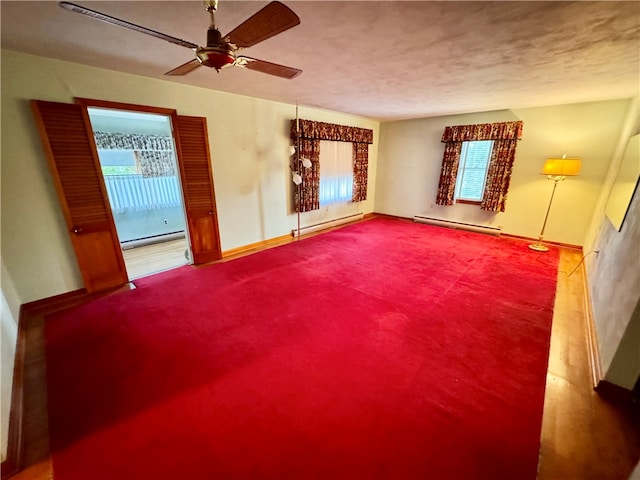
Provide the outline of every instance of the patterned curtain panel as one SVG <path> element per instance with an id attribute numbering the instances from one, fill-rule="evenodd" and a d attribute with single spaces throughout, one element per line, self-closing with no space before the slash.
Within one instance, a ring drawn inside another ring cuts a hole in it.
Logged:
<path id="1" fill-rule="evenodd" d="M 319 159 L 320 151 L 320 139 L 305 139 L 300 139 L 300 158 L 305 158 L 311 161 L 312 164 L 310 168 L 304 168 L 301 164 L 297 166 L 297 170 L 303 178 L 303 182 L 296 190 L 295 207 L 301 212 L 305 212 L 315 210 L 320 208 L 320 163 Z M 299 193 L 300 198 L 296 197 Z"/>
<path id="2" fill-rule="evenodd" d="M 353 201 L 361 201 L 366 199 L 367 191 L 368 165 L 368 144 L 373 143 L 373 130 L 314 121 L 300 119 L 296 122 L 295 118 L 291 123 L 291 138 L 295 141 L 298 135 L 296 127 L 298 123 L 301 146 L 300 156 L 310 159 L 314 165 L 309 169 L 300 168 L 296 170 L 303 176 L 303 203 L 301 211 L 307 211 L 319 208 L 320 169 L 319 158 L 319 140 L 325 140 L 351 142 L 354 144 Z M 315 160 L 309 155 L 304 153 L 306 148 L 316 155 Z M 311 147 L 305 147 L 309 141 L 318 141 Z M 307 183 L 307 176 L 311 181 Z M 298 204 L 296 198 L 296 209 Z"/>
<path id="3" fill-rule="evenodd" d="M 172 151 L 135 151 L 136 160 L 140 167 L 140 171 L 144 177 L 151 177 L 172 176 L 176 175 L 175 161 L 174 156 Z"/>
<path id="4" fill-rule="evenodd" d="M 353 166 L 353 188 L 352 201 L 355 202 L 366 200 L 367 196 L 368 168 L 368 143 L 354 143 L 353 153 L 354 157 Z"/>
<path id="5" fill-rule="evenodd" d="M 141 172 L 144 177 L 155 177 L 176 175 L 176 161 L 174 156 L 172 139 L 168 136 L 103 132 L 94 132 L 95 143 L 98 149 L 122 150 L 133 150 Z"/>
<path id="6" fill-rule="evenodd" d="M 462 146 L 462 142 L 449 142 L 445 144 L 445 149 L 436 200 L 436 204 L 441 205 L 453 205 L 455 188 L 459 162 Z"/>
<path id="7" fill-rule="evenodd" d="M 510 181 L 516 150 L 517 140 L 502 139 L 494 141 L 493 149 L 490 161 L 484 193 L 480 208 L 487 211 L 500 212 L 505 212 L 507 193 L 510 185 Z"/>
<path id="8" fill-rule="evenodd" d="M 484 195 L 480 208 L 487 211 L 505 212 L 506 200 L 514 161 L 517 142 L 522 137 L 523 125 L 522 121 L 487 124 L 463 125 L 446 127 L 441 141 L 446 143 L 436 202 L 440 205 L 453 205 L 455 185 L 462 144 L 466 141 L 487 140 L 494 140 L 494 145 L 488 171 Z"/>

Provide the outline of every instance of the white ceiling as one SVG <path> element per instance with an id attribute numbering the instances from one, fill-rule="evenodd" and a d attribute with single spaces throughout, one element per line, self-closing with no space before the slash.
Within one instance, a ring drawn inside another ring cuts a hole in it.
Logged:
<path id="1" fill-rule="evenodd" d="M 562 2 L 355 1 L 283 1 L 299 15 L 302 24 L 241 52 L 253 57 L 302 69 L 304 73 L 291 81 L 239 68 L 224 69 L 220 74 L 203 66 L 185 77 L 163 77 L 163 73 L 193 58 L 191 50 L 127 29 L 107 24 L 60 8 L 56 2 L 1 1 L 1 44 L 3 48 L 238 94 L 364 116 L 382 121 L 502 109 L 542 106 L 638 96 L 640 85 L 640 1 Z M 124 1 L 100 2 L 73 0 L 81 5 L 200 45 L 205 44 L 209 19 L 201 1 Z M 266 2 L 221 0 L 215 21 L 224 35 L 262 7 Z"/>

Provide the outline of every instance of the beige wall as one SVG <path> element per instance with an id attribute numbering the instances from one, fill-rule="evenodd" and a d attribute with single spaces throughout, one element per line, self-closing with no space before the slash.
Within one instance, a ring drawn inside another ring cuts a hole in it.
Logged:
<path id="1" fill-rule="evenodd" d="M 0 300 L 0 363 L 1 367 L 0 374 L 1 381 L 0 392 L 0 458 L 5 461 L 7 450 L 9 415 L 11 403 L 13 371 L 14 365 L 20 302 L 11 280 L 6 273 L 3 260 L 0 256 L 1 277 Z"/>
<path id="2" fill-rule="evenodd" d="M 71 103 L 76 96 L 119 102 L 174 108 L 182 115 L 203 116 L 207 118 L 222 247 L 223 251 L 288 234 L 298 223 L 290 207 L 291 184 L 287 149 L 290 144 L 289 121 L 295 117 L 295 106 L 219 92 L 2 50 L 2 255 L 8 272 L 23 303 L 82 288 L 82 282 L 29 105 L 30 98 Z M 354 213 L 373 211 L 379 123 L 375 121 L 321 110 L 300 107 L 301 118 L 373 129 L 375 143 L 370 146 L 369 197 L 368 201 L 327 208 L 302 216 L 302 226 Z"/>
<path id="3" fill-rule="evenodd" d="M 640 376 L 640 191 L 636 191 L 620 231 L 613 227 L 606 215 L 606 202 L 621 164 L 625 149 L 630 137 L 640 132 L 640 102 L 637 96 L 629 107 L 613 161 L 603 186 L 603 190 L 594 212 L 590 233 L 585 244 L 585 252 L 600 251 L 597 255 L 590 255 L 585 260 L 592 310 L 596 331 L 603 373 L 606 380 L 631 390 Z"/>
<path id="4" fill-rule="evenodd" d="M 552 190 L 552 183 L 538 173 L 546 157 L 565 154 L 582 158 L 582 174 L 578 177 L 570 178 L 558 185 L 545 233 L 546 239 L 576 245 L 582 245 L 620 134 L 629 100 L 616 100 L 604 102 L 508 110 L 440 117 L 385 123 L 381 125 L 375 211 L 407 217 L 418 215 L 483 225 L 502 226 L 505 233 L 535 238 L 540 232 Z M 524 121 L 523 137 L 518 146 L 505 213 L 487 213 L 472 205 L 438 206 L 435 201 L 444 146 L 440 141 L 444 126 L 509 121 Z"/>

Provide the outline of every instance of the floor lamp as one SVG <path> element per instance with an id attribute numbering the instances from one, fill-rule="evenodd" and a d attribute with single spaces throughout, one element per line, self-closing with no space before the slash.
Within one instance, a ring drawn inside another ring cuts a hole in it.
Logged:
<path id="1" fill-rule="evenodd" d="M 548 179 L 554 181 L 553 189 L 539 238 L 537 242 L 529 245 L 529 249 L 541 252 L 545 252 L 550 249 L 542 244 L 543 237 L 547 221 L 558 182 L 563 180 L 568 176 L 574 176 L 580 174 L 581 160 L 576 158 L 566 158 L 566 154 L 561 158 L 548 158 L 545 162 L 540 173 L 547 176 Z"/>
<path id="2" fill-rule="evenodd" d="M 306 169 L 311 168 L 312 164 L 309 159 L 301 157 L 300 152 L 300 129 L 298 111 L 298 104 L 296 101 L 295 137 L 294 141 L 295 145 L 289 147 L 289 155 L 293 157 L 293 167 L 291 165 L 292 181 L 296 187 L 296 198 L 297 228 L 295 237 L 299 238 L 301 226 L 300 225 L 300 217 L 302 205 L 302 197 L 304 177 L 301 174 L 302 167 Z"/>

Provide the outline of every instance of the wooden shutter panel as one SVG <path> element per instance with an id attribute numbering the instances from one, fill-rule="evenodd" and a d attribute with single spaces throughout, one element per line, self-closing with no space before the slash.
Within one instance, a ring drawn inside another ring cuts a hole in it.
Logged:
<path id="1" fill-rule="evenodd" d="M 208 141 L 206 118 L 173 115 L 174 131 L 179 159 L 180 171 L 192 254 L 194 264 L 200 264 L 210 262 L 221 258 L 221 253 L 215 199 Z"/>
<path id="2" fill-rule="evenodd" d="M 86 107 L 80 105 L 38 101 L 31 102 L 41 138 L 82 276 L 87 292 L 93 292 L 118 287 L 128 282 L 126 270 L 101 172 L 100 166 Z"/>

